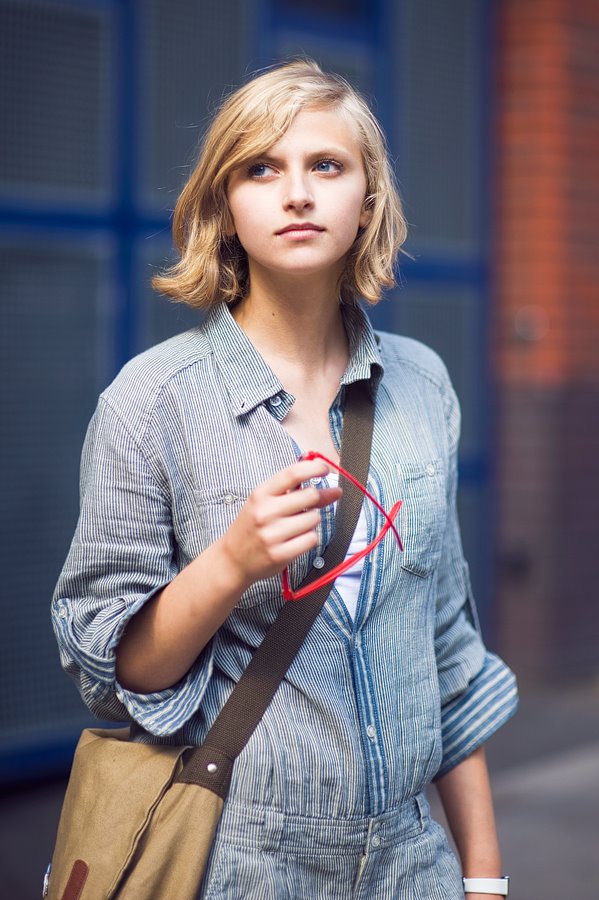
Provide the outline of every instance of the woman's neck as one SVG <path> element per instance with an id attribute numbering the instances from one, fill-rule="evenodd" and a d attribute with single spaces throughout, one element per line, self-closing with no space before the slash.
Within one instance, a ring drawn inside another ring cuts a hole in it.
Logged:
<path id="1" fill-rule="evenodd" d="M 332 371 L 344 370 L 349 356 L 348 343 L 335 284 L 321 280 L 291 281 L 285 284 L 274 283 L 272 279 L 252 278 L 251 288 L 247 295 L 233 310 L 234 318 L 279 377 L 286 383 L 291 372 L 295 371 L 296 377 L 301 375 L 318 377 Z"/>

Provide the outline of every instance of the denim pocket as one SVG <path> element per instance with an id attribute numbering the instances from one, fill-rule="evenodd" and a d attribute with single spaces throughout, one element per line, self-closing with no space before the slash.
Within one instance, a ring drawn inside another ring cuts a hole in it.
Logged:
<path id="1" fill-rule="evenodd" d="M 247 499 L 252 489 L 240 486 L 218 487 L 200 490 L 194 490 L 194 495 L 197 518 L 197 526 L 200 533 L 202 546 L 205 548 L 221 537 L 234 522 Z"/>
<path id="2" fill-rule="evenodd" d="M 398 495 L 403 501 L 399 516 L 399 529 L 404 547 L 401 563 L 402 568 L 420 577 L 427 577 L 437 564 L 442 547 L 447 514 L 446 473 L 441 459 L 427 459 L 420 461 L 401 461 L 396 464 L 399 477 Z"/>
<path id="3" fill-rule="evenodd" d="M 194 494 L 197 517 L 197 528 L 200 535 L 201 547 L 205 549 L 221 537 L 234 522 L 253 489 L 252 487 L 239 485 L 231 486 L 231 484 L 208 489 L 195 489 Z M 241 597 L 237 604 L 238 608 L 242 609 L 255 607 L 274 597 L 281 596 L 281 580 L 278 575 L 271 578 L 254 582 Z"/>

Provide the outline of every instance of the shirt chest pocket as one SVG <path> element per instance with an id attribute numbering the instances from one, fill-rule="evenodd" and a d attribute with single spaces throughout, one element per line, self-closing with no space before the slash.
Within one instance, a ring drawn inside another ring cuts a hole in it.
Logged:
<path id="1" fill-rule="evenodd" d="M 221 537 L 234 522 L 253 489 L 248 486 L 237 485 L 194 490 L 198 538 L 202 550 L 204 550 Z M 281 578 L 271 578 L 255 582 L 242 596 L 237 604 L 238 608 L 248 608 L 259 605 L 272 597 L 274 591 L 278 597 L 281 591 Z"/>
<path id="2" fill-rule="evenodd" d="M 447 517 L 446 475 L 442 459 L 433 459 L 415 462 L 405 461 L 396 464 L 399 477 L 399 496 L 403 501 L 399 516 L 399 529 L 404 547 L 401 564 L 402 568 L 420 577 L 426 577 L 437 565 L 441 553 Z"/>
<path id="3" fill-rule="evenodd" d="M 194 494 L 198 525 L 204 549 L 220 537 L 233 523 L 250 494 L 252 489 L 244 486 L 228 487 L 219 487 L 203 489 L 195 489 Z"/>

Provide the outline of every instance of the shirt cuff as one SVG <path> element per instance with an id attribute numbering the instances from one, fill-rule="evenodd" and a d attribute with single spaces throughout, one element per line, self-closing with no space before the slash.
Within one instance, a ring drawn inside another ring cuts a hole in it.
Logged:
<path id="1" fill-rule="evenodd" d="M 173 734 L 183 727 L 199 708 L 213 672 L 213 642 L 210 641 L 184 678 L 175 685 L 162 691 L 145 694 L 136 693 L 125 689 L 116 681 L 116 696 L 133 720 L 147 732 L 157 737 L 165 737 Z"/>
<path id="2" fill-rule="evenodd" d="M 515 676 L 503 661 L 493 654 L 487 651 L 482 669 L 472 680 L 464 692 L 450 701 L 442 708 L 441 717 L 443 748 L 443 760 L 435 778 L 441 777 L 465 759 L 503 725 L 515 713 L 518 703 L 518 696 Z"/>
<path id="3" fill-rule="evenodd" d="M 124 721 L 131 719 L 147 732 L 159 737 L 171 735 L 180 729 L 199 708 L 213 672 L 213 640 L 208 643 L 187 674 L 177 684 L 162 691 L 144 694 L 126 690 L 116 679 L 116 648 L 128 621 L 159 591 L 170 582 L 166 581 L 149 593 L 134 600 L 127 598 L 116 598 L 103 612 L 101 620 L 96 622 L 93 645 L 89 646 L 78 633 L 71 602 L 68 598 L 59 598 L 55 604 L 54 621 L 60 644 L 62 665 L 77 684 L 82 698 L 91 711 L 100 718 L 115 721 Z"/>

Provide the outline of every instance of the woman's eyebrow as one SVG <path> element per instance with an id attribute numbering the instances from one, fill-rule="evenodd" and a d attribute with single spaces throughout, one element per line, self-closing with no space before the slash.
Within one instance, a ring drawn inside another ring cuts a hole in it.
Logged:
<path id="1" fill-rule="evenodd" d="M 283 161 L 281 157 L 278 157 L 268 152 L 260 154 L 256 154 L 253 158 L 252 156 L 251 162 L 256 162 L 271 163 L 275 165 L 280 165 Z"/>
<path id="2" fill-rule="evenodd" d="M 322 158 L 335 157 L 341 157 L 348 160 L 351 156 L 350 151 L 338 146 L 325 145 L 324 147 L 306 151 L 302 156 L 306 159 L 313 160 Z M 267 151 L 252 158 L 253 162 L 259 161 L 265 163 L 277 166 L 281 166 L 287 161 L 286 157 L 273 154 Z"/>
<path id="3" fill-rule="evenodd" d="M 343 161 L 349 161 L 352 157 L 352 153 L 348 150 L 338 146 L 327 146 L 312 153 L 307 154 L 308 158 L 317 159 L 324 159 L 328 158 L 339 159 Z"/>

